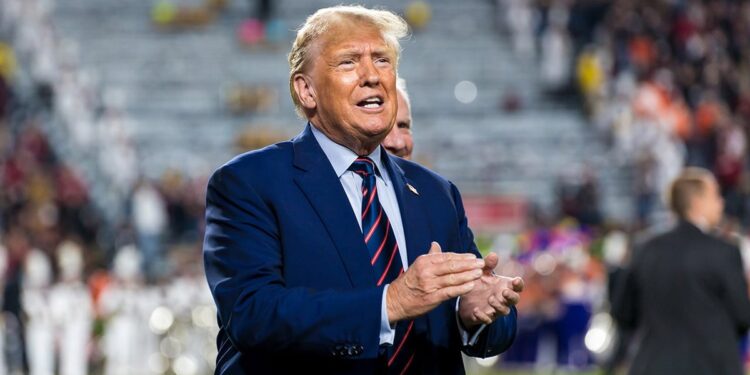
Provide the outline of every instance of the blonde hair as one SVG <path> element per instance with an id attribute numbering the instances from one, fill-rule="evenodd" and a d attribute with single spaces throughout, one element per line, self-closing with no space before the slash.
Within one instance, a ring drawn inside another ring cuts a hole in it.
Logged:
<path id="1" fill-rule="evenodd" d="M 704 193 L 707 181 L 714 179 L 713 173 L 705 169 L 696 167 L 689 167 L 684 169 L 682 173 L 671 183 L 668 193 L 667 200 L 670 208 L 679 218 L 685 218 L 689 209 L 693 198 Z"/>
<path id="2" fill-rule="evenodd" d="M 397 89 L 401 94 L 408 106 L 411 106 L 410 100 L 405 79 L 401 78 L 397 78 L 396 85 Z"/>
<path id="3" fill-rule="evenodd" d="M 313 42 L 327 31 L 332 25 L 345 19 L 359 21 L 372 25 L 380 31 L 387 45 L 395 51 L 395 66 L 398 67 L 398 59 L 401 50 L 399 40 L 408 35 L 408 25 L 401 17 L 387 10 L 369 9 L 358 5 L 346 6 L 340 5 L 332 7 L 320 9 L 308 17 L 305 22 L 299 29 L 288 57 L 290 68 L 289 86 L 291 96 L 298 114 L 304 118 L 304 112 L 300 101 L 294 88 L 294 76 L 304 70 L 309 58 L 309 49 Z"/>

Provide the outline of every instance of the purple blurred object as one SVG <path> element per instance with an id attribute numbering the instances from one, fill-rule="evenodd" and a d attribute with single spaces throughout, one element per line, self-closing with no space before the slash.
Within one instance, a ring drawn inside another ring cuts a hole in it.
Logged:
<path id="1" fill-rule="evenodd" d="M 241 42 L 246 45 L 254 45 L 261 42 L 265 39 L 265 30 L 263 22 L 257 19 L 251 19 L 246 20 L 242 22 L 238 28 L 237 32 L 237 36 L 240 41 Z"/>

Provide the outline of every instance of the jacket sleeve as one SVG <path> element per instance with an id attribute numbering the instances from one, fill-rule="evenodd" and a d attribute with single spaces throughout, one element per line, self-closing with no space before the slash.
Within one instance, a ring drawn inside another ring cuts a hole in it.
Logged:
<path id="1" fill-rule="evenodd" d="M 464 346 L 460 343 L 463 352 L 467 355 L 475 357 L 488 357 L 500 354 L 507 350 L 513 342 L 515 338 L 517 329 L 517 309 L 513 307 L 510 314 L 497 319 L 483 330 L 473 345 Z M 474 237 L 472 232 L 468 226 L 468 223 L 460 194 L 457 188 L 451 183 L 451 193 L 454 200 L 459 222 L 459 230 L 463 247 L 477 256 L 482 257 L 474 241 Z"/>
<path id="2" fill-rule="evenodd" d="M 632 330 L 636 329 L 639 323 L 638 318 L 640 309 L 639 304 L 639 298 L 638 285 L 636 277 L 636 271 L 638 259 L 638 251 L 631 262 L 631 263 L 619 276 L 619 280 L 616 280 L 610 313 L 617 323 L 620 328 Z"/>
<path id="3" fill-rule="evenodd" d="M 745 276 L 740 252 L 738 247 L 729 245 L 725 251 L 726 260 L 722 268 L 717 274 L 721 275 L 723 294 L 722 299 L 730 315 L 735 323 L 738 333 L 745 334 L 750 326 L 750 297 L 748 294 L 747 282 Z"/>
<path id="4" fill-rule="evenodd" d="M 240 352 L 281 352 L 328 357 L 341 356 L 341 348 L 354 348 L 354 356 L 367 359 L 378 357 L 382 287 L 359 290 L 317 290 L 300 287 L 287 287 L 283 275 L 281 233 L 273 210 L 254 189 L 247 176 L 233 169 L 231 164 L 216 171 L 208 183 L 206 202 L 206 229 L 203 249 L 206 275 L 218 312 L 220 328 L 225 331 L 231 342 Z"/>

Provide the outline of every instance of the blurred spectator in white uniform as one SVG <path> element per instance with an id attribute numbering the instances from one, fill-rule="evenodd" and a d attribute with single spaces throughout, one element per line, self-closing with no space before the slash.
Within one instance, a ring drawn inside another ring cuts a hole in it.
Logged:
<path id="1" fill-rule="evenodd" d="M 83 375 L 88 374 L 88 346 L 91 338 L 93 318 L 93 309 L 91 295 L 87 287 L 82 281 L 83 263 L 82 250 L 77 244 L 71 241 L 65 241 L 57 248 L 57 260 L 60 273 L 59 282 L 52 287 L 50 294 L 51 311 L 54 322 L 59 351 L 59 375 Z"/>
<path id="2" fill-rule="evenodd" d="M 533 58 L 535 54 L 534 42 L 535 10 L 529 0 L 504 0 L 501 9 L 505 9 L 506 22 L 510 29 L 514 49 L 517 55 L 527 58 Z"/>
<path id="3" fill-rule="evenodd" d="M 24 280 L 22 288 L 22 302 L 23 310 L 26 316 L 26 349 L 30 375 L 50 375 L 54 373 L 54 329 L 50 306 L 50 284 L 52 280 L 52 271 L 49 259 L 41 250 L 33 249 L 27 255 L 24 266 Z"/>
<path id="4" fill-rule="evenodd" d="M 569 36 L 567 32 L 566 27 L 568 20 L 568 10 L 556 2 L 551 7 L 548 14 L 549 20 L 549 24 L 541 36 L 541 76 L 546 89 L 550 91 L 562 90 L 570 81 L 572 54 L 572 48 Z"/>
<path id="5" fill-rule="evenodd" d="M 159 191 L 149 182 L 142 180 L 135 188 L 132 199 L 132 221 L 137 239 L 137 246 L 142 255 L 143 269 L 147 281 L 154 281 L 164 270 L 162 249 L 162 238 L 168 224 L 165 202 Z"/>
<path id="6" fill-rule="evenodd" d="M 6 349 L 6 339 L 8 332 L 5 320 L 7 315 L 3 314 L 0 317 L 0 375 L 4 375 L 8 374 L 8 370 L 5 347 Z M 4 290 L 5 284 L 6 271 L 8 267 L 8 256 L 6 247 L 2 243 L 2 237 L 0 234 L 0 290 Z M 0 293 L 0 306 L 2 303 L 3 293 Z"/>
<path id="7" fill-rule="evenodd" d="M 106 361 L 104 374 L 111 375 L 151 374 L 158 372 L 151 369 L 149 365 L 151 355 L 157 351 L 157 344 L 154 335 L 149 331 L 148 318 L 154 308 L 153 296 L 142 286 L 140 271 L 142 257 L 134 245 L 127 245 L 119 250 L 114 261 L 114 269 L 115 279 L 102 292 L 99 301 L 99 312 L 109 321 L 104 334 L 102 346 Z"/>

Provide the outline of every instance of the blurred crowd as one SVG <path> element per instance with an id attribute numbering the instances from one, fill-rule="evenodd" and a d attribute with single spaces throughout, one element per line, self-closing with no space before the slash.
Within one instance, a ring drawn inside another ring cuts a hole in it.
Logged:
<path id="1" fill-rule="evenodd" d="M 610 321 L 595 323 L 592 317 L 607 309 L 608 274 L 616 274 L 624 264 L 634 238 L 641 237 L 641 231 L 665 224 L 664 195 L 669 184 L 686 165 L 710 169 L 716 176 L 726 203 L 724 233 L 734 242 L 746 243 L 746 231 L 750 222 L 750 176 L 746 160 L 748 132 L 750 128 L 750 50 L 747 36 L 750 31 L 750 3 L 733 1 L 692 1 L 498 0 L 498 13 L 517 54 L 539 62 L 540 74 L 548 94 L 564 102 L 578 97 L 582 109 L 592 121 L 592 130 L 603 136 L 611 146 L 621 166 L 630 169 L 633 181 L 634 221 L 620 228 L 597 215 L 581 214 L 582 210 L 596 213 L 596 186 L 581 177 L 578 184 L 567 184 L 562 179 L 558 195 L 560 215 L 577 218 L 584 239 L 563 253 L 576 254 L 580 247 L 594 266 L 587 269 L 568 266 L 545 282 L 533 261 L 519 269 L 532 287 L 522 303 L 520 337 L 505 359 L 512 362 L 526 355 L 525 362 L 551 368 L 551 363 L 576 366 L 607 361 L 602 354 L 613 347 L 613 331 Z M 570 321 L 566 282 L 566 274 L 571 275 L 585 299 L 578 324 Z M 547 244 L 531 259 L 564 266 L 568 264 L 556 246 Z M 559 231 L 559 227 L 544 225 L 535 230 L 544 238 Z M 520 265 L 525 258 L 523 247 L 515 246 L 514 258 Z M 575 337 L 574 343 L 589 350 L 571 351 L 568 337 Z M 616 364 L 610 360 L 605 367 L 610 371 Z"/>
<path id="2" fill-rule="evenodd" d="M 183 181 L 176 173 L 168 173 L 157 183 L 139 182 L 131 193 L 129 218 L 114 232 L 108 230 L 108 224 L 90 198 L 90 189 L 77 168 L 63 161 L 50 145 L 50 140 L 41 129 L 41 122 L 50 121 L 45 108 L 32 106 L 13 90 L 14 69 L 7 69 L 0 75 L 0 186 L 0 282 L 3 314 L 0 320 L 0 373 L 63 374 L 85 374 L 93 372 L 111 374 L 157 374 L 169 371 L 178 374 L 208 373 L 212 368 L 215 351 L 215 309 L 202 276 L 199 244 L 204 180 Z M 15 61 L 13 50 L 2 44 L 0 61 Z"/>
<path id="3" fill-rule="evenodd" d="M 659 210 L 662 192 L 684 165 L 705 167 L 713 171 L 720 182 L 730 218 L 746 228 L 748 224 L 748 182 L 745 163 L 750 97 L 747 35 L 750 24 L 750 3 L 730 1 L 688 1 L 670 2 L 581 0 L 564 1 L 508 2 L 520 12 L 534 15 L 515 19 L 514 25 L 528 18 L 524 37 L 514 32 L 520 50 L 533 50 L 535 40 L 539 44 L 541 69 L 553 89 L 575 88 L 582 98 L 585 110 L 599 130 L 607 134 L 622 163 L 633 167 L 637 217 L 642 227 L 651 223 L 653 213 Z"/>
<path id="4" fill-rule="evenodd" d="M 494 238 L 489 249 L 500 254 L 501 259 L 506 259 L 498 272 L 503 274 L 523 276 L 527 286 L 524 297 L 519 305 L 519 329 L 516 340 L 508 352 L 502 355 L 502 367 L 512 366 L 525 367 L 533 364 L 537 370 L 549 371 L 566 367 L 582 369 L 591 367 L 594 362 L 588 348 L 583 344 L 592 311 L 600 307 L 606 296 L 606 269 L 601 257 L 602 233 L 597 229 L 581 225 L 573 218 L 565 218 L 552 223 L 529 225 L 528 229 L 512 234 L 504 234 Z"/>
<path id="5" fill-rule="evenodd" d="M 117 110 L 118 96 L 101 90 L 92 76 L 77 65 L 75 44 L 59 37 L 49 21 L 49 4 L 43 1 L 4 0 L 0 4 L 0 163 L 0 293 L 3 314 L 0 318 L 0 374 L 94 374 L 195 374 L 211 372 L 214 366 L 216 325 L 215 310 L 202 273 L 200 247 L 205 179 L 186 179 L 171 171 L 156 180 L 139 177 L 134 151 L 124 126 L 125 114 Z M 127 204 L 120 211 L 116 203 L 121 200 Z"/>
<path id="6" fill-rule="evenodd" d="M 517 54 L 538 58 L 541 77 L 549 93 L 564 100 L 579 95 L 584 109 L 598 130 L 608 136 L 623 165 L 633 168 L 635 208 L 640 228 L 652 223 L 654 213 L 663 209 L 660 198 L 667 185 L 685 165 L 707 167 L 718 176 L 727 204 L 728 216 L 744 227 L 748 225 L 748 181 L 745 171 L 745 158 L 748 122 L 750 118 L 750 90 L 747 36 L 750 20 L 750 5 L 745 2 L 725 1 L 683 1 L 671 2 L 572 0 L 509 1 L 499 0 L 499 11 Z"/>
<path id="7" fill-rule="evenodd" d="M 683 165 L 700 166 L 712 170 L 719 180 L 727 206 L 728 217 L 748 227 L 747 192 L 748 185 L 745 162 L 748 127 L 750 123 L 750 84 L 748 72 L 748 45 L 745 36 L 750 30 L 750 3 L 724 1 L 702 2 L 693 1 L 680 6 L 645 2 L 641 3 L 615 2 L 604 20 L 606 40 L 595 42 L 605 67 L 603 81 L 597 99 L 592 98 L 591 113 L 602 125 L 611 129 L 617 147 L 631 157 L 637 168 L 639 212 L 642 220 L 646 220 L 655 199 Z"/>

